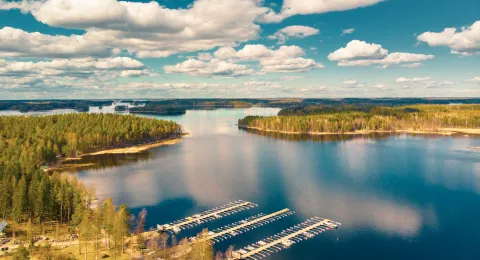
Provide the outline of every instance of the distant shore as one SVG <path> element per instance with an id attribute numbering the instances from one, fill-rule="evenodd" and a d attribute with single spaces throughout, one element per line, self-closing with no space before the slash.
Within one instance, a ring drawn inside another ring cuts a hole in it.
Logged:
<path id="1" fill-rule="evenodd" d="M 181 137 L 189 135 L 187 134 L 178 137 L 162 140 L 150 143 L 141 144 L 129 146 L 128 147 L 116 148 L 107 149 L 89 153 L 81 154 L 76 157 L 69 157 L 61 159 L 54 165 L 48 167 L 45 171 L 49 172 L 59 170 L 65 170 L 86 167 L 90 166 L 94 166 L 96 164 L 90 163 L 82 164 L 78 164 L 64 163 L 67 162 L 76 161 L 81 159 L 86 156 L 92 156 L 108 154 L 134 154 L 143 152 L 150 149 L 162 146 L 173 145 L 178 143 L 181 141 Z"/>
<path id="2" fill-rule="evenodd" d="M 419 134 L 429 134 L 442 135 L 449 136 L 457 134 L 465 134 L 480 135 L 480 129 L 458 128 L 441 128 L 433 130 L 429 129 L 416 130 L 414 129 L 401 129 L 389 131 L 381 130 L 363 130 L 359 131 L 338 133 L 332 132 L 299 132 L 285 131 L 273 130 L 256 127 L 247 126 L 243 125 L 238 125 L 240 128 L 256 130 L 265 132 L 269 132 L 285 134 L 299 135 L 303 134 L 310 135 L 363 135 L 377 133 L 396 133 Z"/>

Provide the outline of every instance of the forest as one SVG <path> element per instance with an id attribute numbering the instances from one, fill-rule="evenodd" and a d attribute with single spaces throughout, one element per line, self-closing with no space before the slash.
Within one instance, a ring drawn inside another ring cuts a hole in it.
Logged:
<path id="1" fill-rule="evenodd" d="M 16 100 L 8 100 L 0 101 L 0 110 L 17 110 L 21 112 L 36 111 L 44 111 L 56 109 L 74 109 L 80 112 L 89 112 L 89 106 L 102 106 L 111 105 L 112 101 L 81 100 L 42 100 L 34 101 L 26 100 L 28 101 Z"/>
<path id="2" fill-rule="evenodd" d="M 352 133 L 358 131 L 393 131 L 409 129 L 435 131 L 441 128 L 462 128 L 475 129 L 480 128 L 480 105 L 428 105 L 394 106 L 390 107 L 384 106 L 356 106 L 349 105 L 345 106 L 311 106 L 288 108 L 280 111 L 278 116 L 263 117 L 257 116 L 250 116 L 240 119 L 238 123 L 240 127 L 254 128 L 259 130 L 263 130 L 290 133 Z"/>
<path id="3" fill-rule="evenodd" d="M 66 114 L 47 116 L 0 116 L 0 216 L 13 220 L 19 223 L 31 218 L 41 222 L 45 220 L 51 220 L 68 221 L 74 217 L 78 203 L 83 203 L 81 194 L 85 193 L 85 187 L 73 179 L 58 175 L 47 176 L 41 168 L 42 165 L 54 162 L 62 157 L 73 156 L 88 152 L 115 146 L 122 146 L 163 139 L 180 134 L 182 130 L 180 126 L 174 122 L 151 119 L 134 116 L 126 116 L 110 114 Z"/>
<path id="4" fill-rule="evenodd" d="M 133 113 L 142 114 L 167 115 L 183 115 L 186 113 L 186 109 L 182 107 L 166 105 L 153 104 L 151 103 L 144 106 L 133 107 L 129 108 L 129 112 Z"/>
<path id="5" fill-rule="evenodd" d="M 15 238 L 15 232 L 22 233 L 27 241 L 34 241 L 34 235 L 44 231 L 38 231 L 53 222 L 63 226 L 67 226 L 68 234 L 76 233 L 81 241 L 92 241 L 94 237 L 99 235 L 101 226 L 104 234 L 121 239 L 128 233 L 128 210 L 125 205 L 117 207 L 108 199 L 94 210 L 91 206 L 95 198 L 95 191 L 86 187 L 74 177 L 59 173 L 47 174 L 41 167 L 64 157 L 78 156 L 83 153 L 114 147 L 133 145 L 140 143 L 162 140 L 167 138 L 176 137 L 182 133 L 181 127 L 173 122 L 128 115 L 102 114 L 85 114 L 81 113 L 45 116 L 0 116 L 0 218 L 10 220 L 9 229 Z M 120 241 L 112 239 L 112 243 L 120 248 Z M 37 230 L 36 234 L 30 230 Z"/>

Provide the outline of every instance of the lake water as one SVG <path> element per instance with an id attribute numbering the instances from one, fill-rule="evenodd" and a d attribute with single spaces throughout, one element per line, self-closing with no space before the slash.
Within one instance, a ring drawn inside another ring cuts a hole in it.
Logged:
<path id="1" fill-rule="evenodd" d="M 236 200 L 245 200 L 259 204 L 258 208 L 215 221 L 179 235 L 192 235 L 203 227 L 215 228 L 261 212 L 268 213 L 287 208 L 297 211 L 295 215 L 233 238 L 215 246 L 219 250 L 224 250 L 231 244 L 240 248 L 281 231 L 308 218 L 316 216 L 327 218 L 343 223 L 339 229 L 321 234 L 314 239 L 299 243 L 268 258 L 275 259 L 480 259 L 480 154 L 466 148 L 470 146 L 480 146 L 480 138 L 464 137 L 432 137 L 397 135 L 393 136 L 343 137 L 315 137 L 262 134 L 241 130 L 235 125 L 239 118 L 254 114 L 274 115 L 279 109 L 265 108 L 223 109 L 208 111 L 188 111 L 185 116 L 165 117 L 154 117 L 178 121 L 191 135 L 176 145 L 156 148 L 138 155 L 89 157 L 84 160 L 100 162 L 96 168 L 77 172 L 79 179 L 96 188 L 99 199 L 111 196 L 116 204 L 127 203 L 134 214 L 147 208 L 147 228 L 166 223 Z"/>

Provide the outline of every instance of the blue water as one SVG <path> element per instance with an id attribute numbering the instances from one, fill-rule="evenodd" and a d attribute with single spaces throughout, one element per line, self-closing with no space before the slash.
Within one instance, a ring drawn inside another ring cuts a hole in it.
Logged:
<path id="1" fill-rule="evenodd" d="M 468 146 L 480 146 L 480 138 L 466 137 L 429 137 L 401 135 L 379 137 L 349 137 L 334 141 L 330 138 L 263 135 L 238 129 L 235 124 L 238 118 L 251 114 L 276 114 L 279 109 L 254 108 L 248 109 L 201 111 L 189 111 L 185 116 L 159 117 L 178 121 L 192 135 L 176 145 L 156 148 L 142 155 L 99 159 L 110 162 L 97 169 L 83 170 L 77 176 L 88 185 L 94 186 L 100 199 L 111 196 L 116 204 L 127 203 L 134 214 L 147 208 L 147 227 L 170 222 L 239 199 L 250 201 L 259 204 L 258 208 L 219 220 L 184 233 L 178 237 L 191 235 L 205 227 L 212 229 L 261 212 L 268 213 L 287 208 L 297 211 L 295 215 L 216 245 L 216 250 L 224 250 L 230 245 L 240 248 L 281 231 L 310 217 L 317 216 L 331 219 L 343 223 L 338 230 L 324 233 L 314 239 L 297 244 L 289 249 L 273 255 L 268 259 L 480 259 L 480 153 L 469 150 Z"/>

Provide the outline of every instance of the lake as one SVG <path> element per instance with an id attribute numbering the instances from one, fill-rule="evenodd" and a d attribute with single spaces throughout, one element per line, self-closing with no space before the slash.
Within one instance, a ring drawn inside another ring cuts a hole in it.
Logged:
<path id="1" fill-rule="evenodd" d="M 95 186 L 99 200 L 111 196 L 116 204 L 127 203 L 135 215 L 144 208 L 148 211 L 146 226 L 151 227 L 173 221 L 236 200 L 244 200 L 259 204 L 258 208 L 218 220 L 179 235 L 192 235 L 205 227 L 213 229 L 261 212 L 266 214 L 286 208 L 294 209 L 297 214 L 215 245 L 217 250 L 225 250 L 231 243 L 238 249 L 279 232 L 308 218 L 316 216 L 330 219 L 343 223 L 338 230 L 326 232 L 311 240 L 302 242 L 269 257 L 268 259 L 459 259 L 480 259 L 480 154 L 466 148 L 470 146 L 480 146 L 480 138 L 394 135 L 327 137 L 291 136 L 250 132 L 238 129 L 236 121 L 247 115 L 275 115 L 280 109 L 270 108 L 251 108 L 247 109 L 189 110 L 185 116 L 152 117 L 173 120 L 181 124 L 191 135 L 175 145 L 156 148 L 142 154 L 88 157 L 84 160 L 98 162 L 97 167 L 75 173 L 85 184 Z"/>

